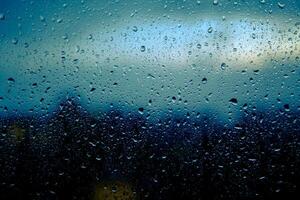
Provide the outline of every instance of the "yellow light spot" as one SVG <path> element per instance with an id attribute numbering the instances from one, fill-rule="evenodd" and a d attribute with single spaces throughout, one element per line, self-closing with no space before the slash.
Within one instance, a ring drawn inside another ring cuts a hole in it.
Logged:
<path id="1" fill-rule="evenodd" d="M 132 186 L 127 183 L 122 182 L 118 181 L 113 181 L 115 182 L 110 182 L 102 183 L 96 186 L 94 200 L 132 200 L 136 199 L 135 193 L 133 191 Z"/>
<path id="2" fill-rule="evenodd" d="M 23 140 L 25 132 L 25 129 L 21 128 L 16 124 L 13 124 L 10 129 L 10 132 L 18 143 L 19 142 L 22 140 Z"/>

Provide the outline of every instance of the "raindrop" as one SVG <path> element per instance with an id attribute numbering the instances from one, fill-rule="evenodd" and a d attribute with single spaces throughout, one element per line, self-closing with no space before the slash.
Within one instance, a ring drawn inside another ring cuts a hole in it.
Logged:
<path id="1" fill-rule="evenodd" d="M 207 83 L 207 78 L 204 77 L 202 80 L 202 83 L 205 84 Z"/>
<path id="2" fill-rule="evenodd" d="M 117 187 L 116 186 L 112 186 L 111 189 L 112 192 L 115 193 L 117 192 Z"/>
<path id="3" fill-rule="evenodd" d="M 260 180 L 265 180 L 266 178 L 267 177 L 263 176 L 258 179 Z"/>
<path id="4" fill-rule="evenodd" d="M 142 46 L 141 46 L 140 50 L 142 51 L 140 52 L 145 52 L 146 48 L 144 45 Z"/>
<path id="5" fill-rule="evenodd" d="M 280 152 L 281 150 L 279 147 L 278 149 L 274 149 L 275 152 Z"/>
<path id="6" fill-rule="evenodd" d="M 45 91 L 46 94 L 51 88 L 52 87 L 47 87 Z"/>
<path id="7" fill-rule="evenodd" d="M 237 105 L 238 101 L 236 98 L 232 98 L 228 101 L 232 104 L 235 105 Z"/>
<path id="8" fill-rule="evenodd" d="M 155 79 L 155 76 L 149 73 L 148 74 L 147 78 L 151 78 Z"/>
<path id="9" fill-rule="evenodd" d="M 58 23 L 60 23 L 64 20 L 60 18 L 55 21 Z"/>
<path id="10" fill-rule="evenodd" d="M 290 107 L 289 104 L 285 104 L 284 107 L 285 111 L 290 111 Z"/>
<path id="11" fill-rule="evenodd" d="M 88 39 L 91 40 L 93 39 L 93 35 L 91 34 L 89 34 Z"/>
<path id="12" fill-rule="evenodd" d="M 213 29 L 214 28 L 210 27 L 209 26 L 208 33 L 212 33 L 213 31 Z"/>
<path id="13" fill-rule="evenodd" d="M 213 3 L 213 5 L 218 5 L 219 4 L 218 0 L 214 0 Z"/>
<path id="14" fill-rule="evenodd" d="M 28 48 L 29 46 L 30 45 L 26 42 L 25 44 L 24 42 L 24 48 Z"/>
<path id="15" fill-rule="evenodd" d="M 14 38 L 13 38 L 11 42 L 13 42 L 11 43 L 15 45 L 18 44 L 18 39 Z"/>
<path id="16" fill-rule="evenodd" d="M 0 20 L 5 20 L 5 15 L 2 13 L 0 13 Z"/>
<path id="17" fill-rule="evenodd" d="M 229 67 L 228 66 L 226 63 L 222 63 L 221 65 L 221 69 L 224 70 Z"/>
<path id="18" fill-rule="evenodd" d="M 138 112 L 142 115 L 144 112 L 144 108 L 140 107 L 138 110 Z"/>
<path id="19" fill-rule="evenodd" d="M 285 6 L 285 4 L 280 2 L 277 3 L 277 4 L 280 9 L 283 9 Z"/>
<path id="20" fill-rule="evenodd" d="M 62 36 L 63 41 L 64 40 L 68 40 L 68 35 L 66 34 Z"/>
<path id="21" fill-rule="evenodd" d="M 132 30 L 135 32 L 139 31 L 138 30 L 137 26 L 133 26 Z"/>
<path id="22" fill-rule="evenodd" d="M 50 194 L 55 195 L 57 193 L 55 191 L 51 190 L 49 190 Z"/>
<path id="23" fill-rule="evenodd" d="M 261 4 L 265 4 L 267 2 L 265 0 L 261 0 L 260 2 Z"/>
<path id="24" fill-rule="evenodd" d="M 15 79 L 11 77 L 9 78 L 8 79 L 8 83 L 15 83 Z"/>
<path id="25" fill-rule="evenodd" d="M 40 16 L 40 20 L 41 22 L 45 22 L 45 17 L 44 16 Z"/>
<path id="26" fill-rule="evenodd" d="M 172 98 L 172 102 L 175 103 L 176 101 L 176 97 L 174 95 Z"/>

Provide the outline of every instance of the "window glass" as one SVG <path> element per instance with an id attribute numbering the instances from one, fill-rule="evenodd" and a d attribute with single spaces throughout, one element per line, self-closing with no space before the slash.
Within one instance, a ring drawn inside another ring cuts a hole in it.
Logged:
<path id="1" fill-rule="evenodd" d="M 0 169 L 1 199 L 257 199 L 268 199 L 295 195 L 299 186 L 299 178 L 300 83 L 300 0 L 294 0 L 30 0 L 0 0 Z"/>

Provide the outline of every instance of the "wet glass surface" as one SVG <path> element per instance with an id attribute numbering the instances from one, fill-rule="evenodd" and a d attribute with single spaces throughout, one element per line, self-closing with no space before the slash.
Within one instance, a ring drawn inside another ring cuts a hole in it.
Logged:
<path id="1" fill-rule="evenodd" d="M 300 0 L 93 0 L 0 0 L 0 199 L 204 199 L 292 199 L 299 195 L 300 143 Z"/>

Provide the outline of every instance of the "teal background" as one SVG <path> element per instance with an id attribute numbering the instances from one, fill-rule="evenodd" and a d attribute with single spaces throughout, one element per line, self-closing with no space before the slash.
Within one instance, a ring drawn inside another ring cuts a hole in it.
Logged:
<path id="1" fill-rule="evenodd" d="M 128 1 L 124 0 L 108 1 L 24 1 L 16 1 L 0 0 L 0 12 L 5 18 L 0 21 L 0 116 L 49 116 L 59 107 L 59 103 L 68 98 L 73 98 L 92 114 L 97 115 L 104 111 L 115 108 L 127 112 L 138 112 L 138 108 L 143 107 L 150 120 L 164 115 L 185 115 L 188 111 L 193 117 L 199 113 L 208 113 L 225 122 L 230 122 L 238 118 L 243 110 L 281 110 L 288 103 L 291 111 L 299 110 L 300 80 L 299 72 L 300 38 L 300 0 L 280 0 L 285 6 L 280 8 L 277 1 L 266 0 L 264 4 L 259 1 L 234 0 L 219 0 L 216 6 L 212 0 L 190 1 Z M 239 101 L 236 105 L 229 102 L 232 97 Z M 7 81 L 12 77 L 16 82 Z"/>

